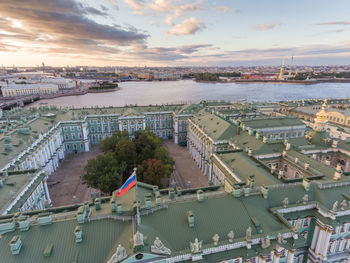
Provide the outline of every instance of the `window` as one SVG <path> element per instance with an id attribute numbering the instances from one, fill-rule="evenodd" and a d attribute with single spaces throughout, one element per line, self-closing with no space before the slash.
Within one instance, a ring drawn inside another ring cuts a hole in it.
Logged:
<path id="1" fill-rule="evenodd" d="M 305 218 L 303 223 L 303 227 L 308 227 L 309 225 L 310 218 Z"/>

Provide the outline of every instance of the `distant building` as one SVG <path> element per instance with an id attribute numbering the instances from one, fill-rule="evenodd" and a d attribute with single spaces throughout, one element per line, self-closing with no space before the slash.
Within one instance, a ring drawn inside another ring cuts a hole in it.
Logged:
<path id="1" fill-rule="evenodd" d="M 29 95 L 38 94 L 52 94 L 58 92 L 58 85 L 54 84 L 50 84 L 48 83 L 46 84 L 41 83 L 37 84 L 11 84 L 4 86 L 1 87 L 3 97 L 12 97 Z"/>

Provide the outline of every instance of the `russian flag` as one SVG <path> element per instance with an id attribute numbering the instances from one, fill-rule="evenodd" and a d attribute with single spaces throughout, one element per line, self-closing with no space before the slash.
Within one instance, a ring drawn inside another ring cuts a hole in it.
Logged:
<path id="1" fill-rule="evenodd" d="M 117 197 L 119 197 L 126 193 L 126 192 L 134 186 L 136 185 L 136 172 L 135 170 L 132 174 L 126 181 L 120 189 L 121 190 L 117 191 Z"/>

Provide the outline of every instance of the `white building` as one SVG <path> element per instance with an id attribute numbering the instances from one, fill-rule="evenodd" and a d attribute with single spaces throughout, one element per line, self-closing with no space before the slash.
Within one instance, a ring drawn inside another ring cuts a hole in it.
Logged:
<path id="1" fill-rule="evenodd" d="M 38 94 L 50 94 L 58 92 L 58 85 L 56 84 L 44 83 L 40 83 L 36 84 L 10 84 L 6 86 L 2 86 L 1 91 L 2 89 L 2 95 L 5 97 L 11 97 L 27 95 Z"/>
<path id="2" fill-rule="evenodd" d="M 41 81 L 43 83 L 47 83 L 54 84 L 58 85 L 58 89 L 74 89 L 76 86 L 76 82 L 70 79 L 60 78 L 42 78 Z"/>

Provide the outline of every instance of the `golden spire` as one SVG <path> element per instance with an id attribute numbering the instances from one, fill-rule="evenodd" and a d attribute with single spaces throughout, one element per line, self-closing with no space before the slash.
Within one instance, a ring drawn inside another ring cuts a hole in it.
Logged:
<path id="1" fill-rule="evenodd" d="M 320 110 L 317 114 L 316 112 L 316 116 L 317 122 L 326 122 L 327 120 L 327 114 L 325 110 L 326 108 L 327 99 L 325 99 L 323 105 L 322 103 L 322 107 L 321 112 Z"/>

